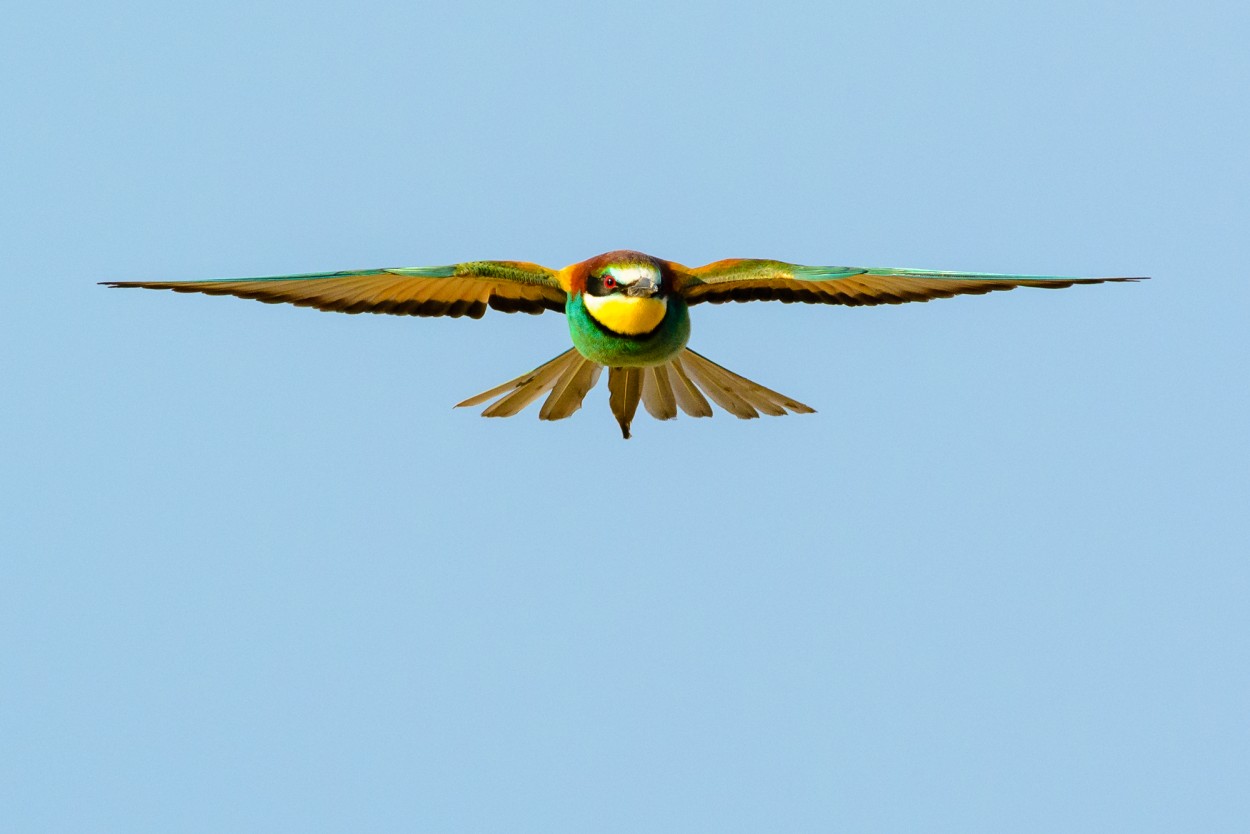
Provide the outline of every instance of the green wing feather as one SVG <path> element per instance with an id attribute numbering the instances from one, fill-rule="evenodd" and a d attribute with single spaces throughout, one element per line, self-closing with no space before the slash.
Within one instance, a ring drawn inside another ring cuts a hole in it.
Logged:
<path id="1" fill-rule="evenodd" d="M 421 316 L 481 317 L 488 307 L 506 312 L 540 313 L 546 310 L 564 312 L 565 294 L 551 269 L 530 263 L 505 261 L 479 261 L 446 266 L 375 269 L 254 278 L 199 281 L 133 281 L 103 282 L 109 287 L 135 287 L 243 297 L 270 303 L 287 303 L 329 311 L 352 313 L 363 312 Z"/>
<path id="2" fill-rule="evenodd" d="M 1073 285 L 1145 280 L 1133 277 L 1087 278 L 942 271 L 898 268 L 869 268 L 834 266 L 804 266 L 777 261 L 734 259 L 720 261 L 690 270 L 684 277 L 682 292 L 688 303 L 766 300 L 847 305 L 851 306 L 907 303 L 964 294 L 981 294 L 1018 287 L 1061 288 Z"/>

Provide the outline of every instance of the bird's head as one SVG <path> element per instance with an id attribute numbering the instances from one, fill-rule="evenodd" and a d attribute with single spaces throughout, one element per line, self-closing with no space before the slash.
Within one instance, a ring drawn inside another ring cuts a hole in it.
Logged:
<path id="1" fill-rule="evenodd" d="M 668 309 L 668 297 L 672 289 L 663 262 L 638 252 L 620 251 L 605 254 L 584 263 L 584 272 L 579 282 L 583 302 L 588 312 L 599 324 L 616 333 L 633 336 L 643 335 L 656 329 L 664 319 Z"/>

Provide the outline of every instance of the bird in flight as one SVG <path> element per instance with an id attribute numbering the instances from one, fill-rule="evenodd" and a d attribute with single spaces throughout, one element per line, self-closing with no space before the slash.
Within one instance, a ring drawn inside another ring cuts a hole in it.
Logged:
<path id="1" fill-rule="evenodd" d="M 557 421 L 575 413 L 607 367 L 610 407 L 626 439 L 639 402 L 659 421 L 675 418 L 679 409 L 692 417 L 712 416 L 710 400 L 739 418 L 814 412 L 812 408 L 727 370 L 686 347 L 690 334 L 689 308 L 702 303 L 767 300 L 855 306 L 901 303 L 1025 287 L 1062 288 L 1073 285 L 1142 280 L 1128 277 L 1081 278 L 835 266 L 804 266 L 770 260 L 728 259 L 693 268 L 634 251 L 620 249 L 555 270 L 528 262 L 480 261 L 443 266 L 360 270 L 232 280 L 103 282 L 110 287 L 136 287 L 233 296 L 340 312 L 481 318 L 488 308 L 506 312 L 564 312 L 574 347 L 533 370 L 457 404 L 457 408 L 490 402 L 483 417 L 513 416 L 545 394 L 538 418 Z"/>

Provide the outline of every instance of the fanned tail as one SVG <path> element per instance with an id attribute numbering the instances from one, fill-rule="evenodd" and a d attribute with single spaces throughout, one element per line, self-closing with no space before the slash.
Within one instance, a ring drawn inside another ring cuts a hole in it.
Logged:
<path id="1" fill-rule="evenodd" d="M 691 417 L 711 417 L 713 412 L 708 398 L 727 411 L 742 419 L 757 418 L 761 413 L 778 416 L 788 413 L 813 413 L 815 409 L 731 372 L 689 349 L 685 349 L 665 365 L 642 367 L 609 367 L 609 404 L 625 439 L 631 437 L 630 428 L 640 402 L 653 417 L 660 420 L 675 419 L 679 409 Z M 456 407 L 476 405 L 494 400 L 482 413 L 487 417 L 512 417 L 546 393 L 547 397 L 538 415 L 541 420 L 565 419 L 581 408 L 585 397 L 598 381 L 603 367 L 584 357 L 573 348 L 530 372 L 461 402 Z"/>

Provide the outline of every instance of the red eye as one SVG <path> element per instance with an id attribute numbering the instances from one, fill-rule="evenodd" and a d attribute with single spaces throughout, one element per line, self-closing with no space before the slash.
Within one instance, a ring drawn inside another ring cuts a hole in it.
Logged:
<path id="1" fill-rule="evenodd" d="M 603 275 L 602 282 L 603 286 L 607 289 L 611 289 L 615 288 L 617 284 L 616 280 L 613 276 L 609 275 Z"/>

